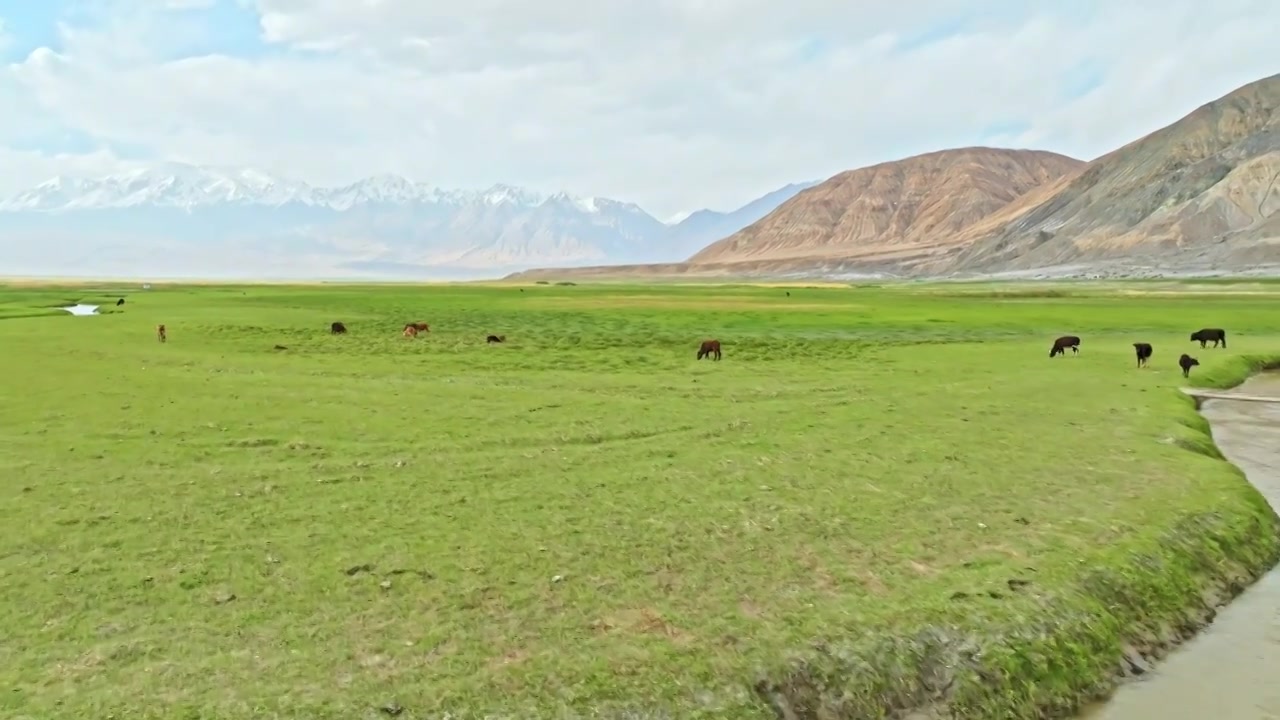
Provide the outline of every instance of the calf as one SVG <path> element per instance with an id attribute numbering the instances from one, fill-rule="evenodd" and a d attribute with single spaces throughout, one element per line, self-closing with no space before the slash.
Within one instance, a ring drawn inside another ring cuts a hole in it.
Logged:
<path id="1" fill-rule="evenodd" d="M 1222 348 L 1226 349 L 1226 332 L 1222 329 L 1210 328 L 1206 328 L 1195 332 L 1190 335 L 1190 341 L 1198 341 L 1202 349 L 1206 347 L 1206 343 L 1210 341 L 1214 343 L 1213 347 L 1217 348 L 1221 342 Z"/>
<path id="2" fill-rule="evenodd" d="M 344 323 L 340 322 L 333 322 L 331 325 L 331 334 L 343 334 L 347 333 L 347 329 Z"/>
<path id="3" fill-rule="evenodd" d="M 486 341 L 490 344 L 497 343 L 501 343 L 505 342 L 505 335 L 488 335 Z"/>
<path id="4" fill-rule="evenodd" d="M 429 332 L 429 326 L 427 323 L 419 322 L 415 322 L 413 323 L 409 323 L 404 327 L 408 328 L 412 327 L 415 331 L 420 332 Z"/>
<path id="5" fill-rule="evenodd" d="M 1140 368 L 1147 364 L 1153 353 L 1153 349 L 1151 345 L 1147 343 L 1133 343 L 1135 349 L 1137 358 L 1137 367 Z"/>
<path id="6" fill-rule="evenodd" d="M 721 343 L 717 340 L 706 340 L 701 343 L 696 359 L 700 360 L 706 357 L 713 357 L 714 362 L 721 360 Z"/>
<path id="7" fill-rule="evenodd" d="M 1066 348 L 1070 347 L 1075 355 L 1079 353 L 1080 338 L 1076 336 L 1062 336 L 1054 341 L 1049 357 L 1052 358 L 1060 354 L 1064 356 Z"/>
<path id="8" fill-rule="evenodd" d="M 159 324 L 156 328 L 157 337 L 159 342 L 163 343 L 167 341 L 167 335 L 166 326 L 163 324 Z"/>
<path id="9" fill-rule="evenodd" d="M 1184 378 L 1189 377 L 1189 373 L 1191 368 L 1199 365 L 1198 360 L 1184 353 L 1179 359 L 1179 365 L 1182 369 Z"/>

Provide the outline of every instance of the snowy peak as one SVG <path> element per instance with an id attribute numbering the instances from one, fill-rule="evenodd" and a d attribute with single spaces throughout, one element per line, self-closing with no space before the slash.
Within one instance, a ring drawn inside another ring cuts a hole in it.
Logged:
<path id="1" fill-rule="evenodd" d="M 501 184 L 480 191 L 446 190 L 391 174 L 376 175 L 341 187 L 318 187 L 251 169 L 224 169 L 196 167 L 179 163 L 166 163 L 158 166 L 97 178 L 56 177 L 1 202 L 0 212 L 52 212 L 149 206 L 190 209 L 224 204 L 272 207 L 294 204 L 343 211 L 366 205 L 420 205 L 514 207 L 533 208 L 549 202 L 576 208 L 580 212 L 595 213 L 602 204 L 639 210 L 633 205 L 594 198 L 584 198 L 564 193 L 548 196 L 522 188 Z"/>
<path id="2" fill-rule="evenodd" d="M 534 207 L 544 204 L 548 198 L 540 194 L 525 189 L 503 184 L 495 184 L 482 193 L 481 200 L 485 205 L 495 206 L 508 204 L 526 207 Z"/>
<path id="3" fill-rule="evenodd" d="M 175 163 L 168 163 L 151 168 L 140 169 L 94 179 L 56 177 L 0 203 L 0 211 L 43 211 L 133 207 L 153 205 L 184 208 L 221 203 L 257 204 L 275 206 L 305 198 L 311 190 L 305 183 L 280 179 L 259 171 L 244 169 L 225 171 L 201 168 Z"/>
<path id="4" fill-rule="evenodd" d="M 93 265 L 141 266 L 163 257 L 179 274 L 233 260 L 243 268 L 319 263 L 332 268 L 380 268 L 393 273 L 423 273 L 438 268 L 503 269 L 590 264 L 668 262 L 683 259 L 752 222 L 786 198 L 775 194 L 730 213 L 699 211 L 678 225 L 663 224 L 635 203 L 559 192 L 547 194 L 503 183 L 478 190 L 445 189 L 392 174 L 376 175 L 337 187 L 322 187 L 252 169 L 195 166 L 179 163 L 167 163 L 96 178 L 55 177 L 0 203 L 0 265 L 18 268 L 19 261 L 50 268 L 63 267 L 71 255 Z"/>

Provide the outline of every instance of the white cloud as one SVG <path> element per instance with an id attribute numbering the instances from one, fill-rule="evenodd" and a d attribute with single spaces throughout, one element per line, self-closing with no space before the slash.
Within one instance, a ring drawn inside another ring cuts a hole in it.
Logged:
<path id="1" fill-rule="evenodd" d="M 970 14 L 976 3 L 948 0 L 876 3 L 744 0 L 583 0 L 436 2 L 417 0 L 242 0 L 259 13 L 263 39 L 283 50 L 248 60 L 217 54 L 183 58 L 179 19 L 162 8 L 202 4 L 192 0 L 119 0 L 101 24 L 64 25 L 59 47 L 38 49 L 0 80 L 0 100 L 36 122 L 57 122 L 113 145 L 145 147 L 161 157 L 197 163 L 245 164 L 326 184 L 386 171 L 455 187 L 504 182 L 612 196 L 639 202 L 660 217 L 702 206 L 730 208 L 785 184 L 931 149 L 982 142 L 990 127 L 1027 125 L 998 140 L 1091 158 L 1133 139 L 1244 83 L 1278 71 L 1271 28 L 1280 26 L 1280 6 L 1267 0 L 1084 2 L 987 2 L 966 34 L 908 52 L 898 48 L 929 25 Z M 1084 63 L 1095 63 L 1107 73 L 1095 92 L 1073 100 L 1063 96 L 1063 82 Z M 67 158 L 6 168 L 0 192 L 42 179 L 27 174 L 73 162 Z M 828 52 L 806 64 L 801 54 L 813 36 L 821 35 Z M 0 118 L 0 145 L 30 130 Z"/>
<path id="2" fill-rule="evenodd" d="M 123 161 L 112 153 L 102 150 L 78 154 L 61 153 L 49 154 L 0 147 L 0 167 L 4 168 L 5 174 L 34 181 L 29 184 L 60 174 L 92 177 L 142 166 L 138 164 Z"/>

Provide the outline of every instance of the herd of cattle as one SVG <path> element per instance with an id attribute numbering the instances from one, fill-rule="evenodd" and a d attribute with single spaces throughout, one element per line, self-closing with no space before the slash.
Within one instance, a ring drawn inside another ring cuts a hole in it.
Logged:
<path id="1" fill-rule="evenodd" d="M 403 337 L 408 338 L 413 338 L 417 337 L 419 333 L 426 333 L 431 331 L 428 323 L 420 322 L 412 322 L 405 325 L 402 332 Z M 340 322 L 333 322 L 331 325 L 331 334 L 337 335 L 347 333 L 347 329 L 344 323 Z M 503 343 L 506 339 L 506 335 L 491 335 L 487 335 L 486 342 L 490 344 L 497 343 Z M 284 349 L 278 345 L 276 349 Z"/>
<path id="2" fill-rule="evenodd" d="M 1190 334 L 1189 341 L 1199 342 L 1202 349 L 1207 347 L 1207 342 L 1213 342 L 1213 347 L 1227 348 L 1225 330 L 1218 328 L 1205 328 Z M 1056 339 L 1051 347 L 1049 358 L 1064 355 L 1067 349 L 1078 355 L 1081 339 L 1077 336 L 1063 336 Z M 714 361 L 722 360 L 721 342 L 717 340 L 705 340 L 700 345 L 696 359 L 710 358 Z M 1153 354 L 1153 346 L 1148 343 L 1134 343 L 1138 369 L 1147 366 Z M 422 322 L 411 322 L 404 326 L 402 333 L 405 338 L 414 338 L 420 333 L 430 332 L 429 324 Z M 1184 377 L 1189 377 L 1190 369 L 1200 364 L 1197 359 L 1183 352 L 1178 361 Z M 341 322 L 332 322 L 331 333 L 335 335 L 348 333 L 345 324 Z M 168 339 L 165 324 L 159 324 L 156 329 L 158 340 L 163 343 Z M 506 342 L 506 335 L 490 335 L 485 340 L 489 344 Z M 285 350 L 284 346 L 276 345 L 275 350 Z M 116 304 L 124 304 L 123 299 Z"/>
<path id="3" fill-rule="evenodd" d="M 720 360 L 722 355 L 719 340 L 708 340 L 702 342 L 697 356 L 698 360 L 711 356 L 716 361 Z M 406 323 L 401 334 L 406 338 L 416 338 L 418 334 L 430 331 L 429 324 L 421 322 Z M 332 322 L 331 327 L 331 335 L 345 334 L 349 331 L 343 322 Z M 502 343 L 506 342 L 506 336 L 489 334 L 486 338 L 487 344 Z M 158 330 L 161 342 L 163 342 L 164 325 L 160 325 Z M 276 349 L 286 349 L 278 345 Z"/>
<path id="4" fill-rule="evenodd" d="M 1190 334 L 1190 342 L 1199 342 L 1202 349 L 1207 347 L 1207 342 L 1213 342 L 1213 348 L 1221 347 L 1226 348 L 1226 334 L 1223 329 L 1213 328 L 1205 328 Z M 1066 349 L 1070 348 L 1074 354 L 1078 354 L 1081 341 L 1078 336 L 1063 336 L 1055 340 L 1049 355 L 1050 359 L 1059 355 L 1065 355 Z M 1148 343 L 1133 343 L 1137 360 L 1137 367 L 1141 368 L 1147 365 L 1153 354 L 1153 346 Z M 1183 353 L 1177 361 L 1183 373 L 1183 377 L 1189 377 L 1190 369 L 1200 364 L 1197 359 Z"/>

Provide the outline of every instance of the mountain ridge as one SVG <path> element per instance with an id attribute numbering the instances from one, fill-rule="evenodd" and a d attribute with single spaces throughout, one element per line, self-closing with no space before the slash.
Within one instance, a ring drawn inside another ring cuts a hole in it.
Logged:
<path id="1" fill-rule="evenodd" d="M 585 212 L 597 212 L 601 203 L 639 209 L 637 205 L 607 198 L 582 196 L 565 192 L 543 193 L 499 183 L 482 190 L 445 189 L 392 174 L 376 174 L 342 186 L 322 186 L 277 176 L 250 168 L 214 168 L 175 163 L 162 163 L 157 166 L 92 178 L 57 176 L 0 201 L 0 212 L 64 212 L 78 210 L 134 207 L 147 204 L 164 207 L 193 207 L 235 202 L 273 207 L 291 203 L 345 210 L 357 204 L 426 202 L 458 205 L 478 201 L 493 205 L 507 203 L 533 207 L 549 202 L 569 202 Z"/>
<path id="2" fill-rule="evenodd" d="M 1092 161 L 1053 194 L 1025 208 L 1014 208 L 991 217 L 988 232 L 978 232 L 948 268 L 953 271 L 1024 270 L 1035 267 L 1085 262 L 1115 262 L 1126 258 L 1207 266 L 1244 267 L 1260 263 L 1280 263 L 1280 73 L 1244 85 L 1198 107 L 1182 117 Z"/>
<path id="3" fill-rule="evenodd" d="M 956 210 L 935 213 L 934 222 L 922 222 L 924 201 L 916 202 L 912 212 L 896 215 L 879 206 L 889 195 L 846 193 L 846 199 L 819 203 L 820 196 L 849 177 L 876 178 L 896 172 L 925 156 L 915 156 L 841 173 L 777 206 L 768 216 L 679 263 L 651 266 L 577 268 L 569 272 L 533 270 L 511 276 L 520 279 L 563 277 L 819 277 L 871 275 L 906 277 L 1109 277 L 1280 272 L 1280 78 L 1277 74 L 1249 83 L 1200 106 L 1181 118 L 1086 163 L 1061 165 L 1056 177 L 1045 175 L 1007 195 L 981 191 L 971 172 L 964 188 L 980 201 L 968 215 Z M 796 233 L 829 240 L 850 213 L 855 231 L 866 225 L 875 232 L 852 233 L 853 242 L 795 244 Z M 919 184 L 916 201 L 934 192 L 942 203 L 965 204 L 939 190 L 941 182 Z M 796 210 L 806 204 L 814 207 L 807 215 Z"/>
<path id="4" fill-rule="evenodd" d="M 953 233 L 1003 207 L 1037 187 L 1054 181 L 1084 165 L 1083 161 L 1047 151 L 974 146 L 940 150 L 842 172 L 778 205 L 768 216 L 711 245 L 689 258 L 691 264 L 852 256 L 918 248 L 923 251 L 939 247 L 939 233 Z"/>
<path id="5" fill-rule="evenodd" d="M 180 271 L 184 257 L 201 266 L 230 263 L 229 254 L 237 253 L 236 267 L 326 268 L 326 272 L 380 272 L 379 267 L 401 275 L 448 274 L 454 270 L 507 271 L 544 264 L 559 266 L 581 263 L 674 261 L 760 217 L 806 184 L 789 185 L 730 212 L 697 211 L 678 223 L 662 223 L 637 204 L 611 198 L 540 192 L 501 183 L 482 190 L 451 190 L 389 174 L 376 175 L 342 186 L 324 187 L 247 168 L 214 168 L 164 162 L 154 166 L 94 178 L 56 177 L 0 201 L 0 232 L 26 243 L 0 251 L 4 264 L 55 272 L 67 256 L 128 268 L 144 267 L 162 273 Z M 39 249 L 52 243 L 61 247 L 56 258 L 40 255 Z"/>

